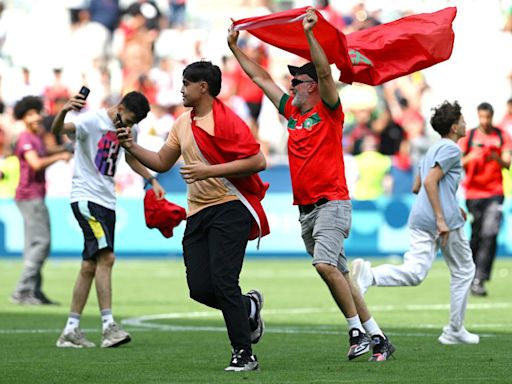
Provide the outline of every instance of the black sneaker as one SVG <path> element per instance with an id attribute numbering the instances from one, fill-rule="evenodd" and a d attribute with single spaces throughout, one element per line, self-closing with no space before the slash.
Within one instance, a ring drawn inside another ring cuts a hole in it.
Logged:
<path id="1" fill-rule="evenodd" d="M 35 296 L 36 297 L 40 300 L 43 305 L 56 305 L 56 306 L 60 305 L 60 303 L 56 301 L 50 299 L 42 292 L 38 292 L 40 293 L 36 293 Z"/>
<path id="2" fill-rule="evenodd" d="M 387 338 L 383 337 L 379 335 L 372 336 L 373 352 L 372 356 L 368 361 L 375 361 L 379 362 L 388 360 L 392 355 L 395 351 L 395 347 L 391 343 L 391 341 Z"/>
<path id="3" fill-rule="evenodd" d="M 256 312 L 254 318 L 249 318 L 249 322 L 251 331 L 251 343 L 254 344 L 258 343 L 261 338 L 264 334 L 265 326 L 264 322 L 261 316 L 261 311 L 263 307 L 264 300 L 263 295 L 259 290 L 253 289 L 247 293 L 247 296 L 255 303 L 256 307 Z"/>
<path id="4" fill-rule="evenodd" d="M 348 359 L 351 360 L 356 358 L 370 351 L 371 338 L 367 334 L 356 328 L 352 328 L 349 332 L 349 342 L 350 346 L 349 350 L 347 354 Z"/>
<path id="5" fill-rule="evenodd" d="M 251 353 L 245 350 L 241 349 L 239 350 L 233 350 L 230 365 L 223 370 L 227 371 L 232 371 L 236 372 L 245 371 L 253 371 L 259 369 L 259 365 L 256 356 Z"/>
<path id="6" fill-rule="evenodd" d="M 487 296 L 487 292 L 482 281 L 478 279 L 474 279 L 471 285 L 470 291 L 473 296 Z"/>

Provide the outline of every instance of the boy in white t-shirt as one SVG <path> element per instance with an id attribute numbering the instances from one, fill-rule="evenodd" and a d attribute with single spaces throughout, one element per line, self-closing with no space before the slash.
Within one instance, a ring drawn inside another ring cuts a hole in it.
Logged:
<path id="1" fill-rule="evenodd" d="M 114 320 L 112 313 L 111 297 L 112 293 L 111 284 L 112 268 L 115 260 L 114 251 L 115 208 L 116 202 L 114 175 L 122 150 L 115 133 L 117 127 L 127 127 L 134 131 L 138 123 L 145 118 L 149 110 L 149 104 L 145 96 L 138 92 L 130 92 L 123 97 L 119 104 L 109 108 L 95 111 L 88 111 L 81 114 L 72 122 L 64 123 L 65 116 L 70 110 L 79 111 L 85 104 L 85 99 L 80 94 L 73 97 L 66 103 L 53 122 L 52 131 L 56 134 L 66 133 L 76 141 L 74 173 L 72 178 L 71 205 L 75 216 L 84 234 L 83 262 L 74 289 L 69 317 L 63 332 L 56 343 L 57 347 L 95 347 L 94 343 L 86 339 L 79 327 L 80 316 L 85 306 L 93 279 L 95 283 L 101 313 L 103 328 L 101 347 L 114 347 L 128 342 L 132 339 L 129 334 L 120 328 Z M 126 160 L 132 169 L 151 183 L 158 198 L 163 198 L 165 192 L 159 183 L 143 165 L 127 153 Z"/>

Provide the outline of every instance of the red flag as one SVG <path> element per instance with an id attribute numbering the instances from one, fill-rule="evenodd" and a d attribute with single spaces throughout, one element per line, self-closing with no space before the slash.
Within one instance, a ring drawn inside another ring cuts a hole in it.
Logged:
<path id="1" fill-rule="evenodd" d="M 330 64 L 334 63 L 341 70 L 340 81 L 347 83 L 357 82 L 373 85 L 378 85 L 393 79 L 431 66 L 446 60 L 451 56 L 454 39 L 452 23 L 456 15 L 456 7 L 450 7 L 436 12 L 409 16 L 395 21 L 353 33 L 346 36 L 330 24 L 317 12 L 318 22 L 314 29 L 315 36 L 326 53 Z M 246 30 L 265 42 L 310 60 L 309 48 L 303 30 L 302 21 L 309 6 L 265 16 L 243 19 L 234 22 L 235 29 Z"/>
<path id="2" fill-rule="evenodd" d="M 254 138 L 248 126 L 232 111 L 219 100 L 215 98 L 213 106 L 214 136 L 210 135 L 195 124 L 194 112 L 191 113 L 191 122 L 194 138 L 202 154 L 210 164 L 219 164 L 249 157 L 257 154 L 261 148 Z M 258 174 L 253 174 L 245 177 L 229 178 L 228 180 L 238 192 L 237 194 L 240 200 L 247 208 L 253 217 L 253 221 L 248 240 L 258 239 L 270 233 L 269 223 L 261 203 L 270 184 L 263 182 Z"/>
<path id="3" fill-rule="evenodd" d="M 146 224 L 149 228 L 158 228 L 163 235 L 167 238 L 173 237 L 173 230 L 181 221 L 186 219 L 186 213 L 185 209 L 165 199 L 157 200 L 155 193 L 153 189 L 147 189 L 144 199 L 144 212 Z"/>
<path id="4" fill-rule="evenodd" d="M 311 61 L 310 50 L 304 32 L 302 21 L 306 14 L 306 10 L 310 7 L 302 7 L 304 8 L 293 9 L 264 16 L 242 19 L 234 22 L 233 24 L 236 30 L 245 30 L 267 43 L 307 59 Z M 345 35 L 325 20 L 321 14 L 317 12 L 318 18 L 318 22 L 314 29 L 315 36 L 325 52 L 330 63 L 335 64 L 342 73 L 344 78 L 343 82 L 352 83 L 351 79 L 353 71 L 348 52 L 347 43 Z"/>

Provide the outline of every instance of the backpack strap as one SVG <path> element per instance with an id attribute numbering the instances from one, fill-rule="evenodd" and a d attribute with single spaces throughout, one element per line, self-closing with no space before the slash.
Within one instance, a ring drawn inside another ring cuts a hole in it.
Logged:
<path id="1" fill-rule="evenodd" d="M 468 154 L 471 148 L 475 132 L 478 128 L 473 128 L 475 129 L 470 130 L 468 139 L 467 148 L 465 152 L 464 151 L 464 156 Z M 504 142 L 502 130 L 496 127 L 493 127 L 493 132 L 495 132 L 499 138 L 500 142 L 500 147 L 502 146 Z"/>
<path id="2" fill-rule="evenodd" d="M 493 131 L 496 133 L 500 140 L 500 147 L 502 147 L 504 142 L 502 130 L 501 132 L 501 129 L 497 128 L 498 127 L 493 127 Z"/>
<path id="3" fill-rule="evenodd" d="M 475 128 L 469 131 L 469 135 L 467 145 L 466 151 L 464 152 L 464 156 L 467 155 L 470 151 L 475 133 L 476 129 L 478 129 L 479 128 Z"/>

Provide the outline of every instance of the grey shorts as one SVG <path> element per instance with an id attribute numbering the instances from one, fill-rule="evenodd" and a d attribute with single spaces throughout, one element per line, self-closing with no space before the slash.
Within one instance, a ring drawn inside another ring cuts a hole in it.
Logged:
<path id="1" fill-rule="evenodd" d="M 321 263 L 332 265 L 337 267 L 341 272 L 346 273 L 349 271 L 344 249 L 344 240 L 348 237 L 351 224 L 352 205 L 350 200 L 334 200 L 317 207 L 308 214 L 300 213 L 299 220 L 302 230 L 302 237 L 307 251 L 313 258 L 312 263 L 313 265 Z"/>

